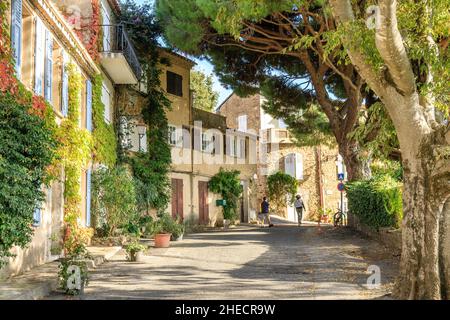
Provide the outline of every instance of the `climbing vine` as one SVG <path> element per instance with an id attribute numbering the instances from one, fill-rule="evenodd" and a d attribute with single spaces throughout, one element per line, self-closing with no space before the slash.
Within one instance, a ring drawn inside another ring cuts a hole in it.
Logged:
<path id="1" fill-rule="evenodd" d="M 147 127 L 147 136 L 148 152 L 135 155 L 125 161 L 130 162 L 137 182 L 138 205 L 142 210 L 155 209 L 160 212 L 165 210 L 170 200 L 170 186 L 169 173 L 171 166 L 171 148 L 168 142 L 168 121 L 165 112 L 171 108 L 171 103 L 161 88 L 160 77 L 161 69 L 158 65 L 163 62 L 158 53 L 158 39 L 161 34 L 158 24 L 153 15 L 151 4 L 138 5 L 132 1 L 123 1 L 121 7 L 121 22 L 127 25 L 128 34 L 136 49 L 144 70 L 144 76 L 147 87 L 147 92 L 142 110 L 142 117 Z"/>
<path id="2" fill-rule="evenodd" d="M 111 168 L 115 165 L 117 158 L 117 146 L 114 126 L 105 122 L 104 117 L 105 107 L 102 101 L 102 79 L 101 75 L 96 75 L 93 80 L 93 99 L 92 103 L 93 117 L 93 134 L 94 156 L 95 162 L 104 164 Z"/>
<path id="3" fill-rule="evenodd" d="M 77 221 L 80 216 L 81 200 L 81 190 L 80 186 L 82 169 L 90 162 L 92 143 L 92 139 L 91 135 L 86 129 L 80 128 L 79 123 L 80 119 L 82 80 L 81 75 L 76 69 L 76 65 L 70 64 L 66 66 L 69 77 L 69 93 L 68 116 L 61 124 L 59 128 L 59 138 L 62 146 L 59 150 L 59 155 L 61 159 L 65 174 L 64 183 L 65 183 L 64 194 L 64 221 L 66 225 L 66 231 L 64 241 L 65 251 L 69 254 L 79 246 L 82 241 L 82 232 L 79 227 Z"/>

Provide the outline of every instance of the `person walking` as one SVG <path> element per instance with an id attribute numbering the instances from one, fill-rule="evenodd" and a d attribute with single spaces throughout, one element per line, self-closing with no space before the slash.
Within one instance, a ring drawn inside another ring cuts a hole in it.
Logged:
<path id="1" fill-rule="evenodd" d="M 262 221 L 263 227 L 266 220 L 266 218 L 269 224 L 269 227 L 273 227 L 273 225 L 270 220 L 270 205 L 268 201 L 267 202 L 267 197 L 263 197 L 263 201 L 261 203 L 261 209 Z"/>
<path id="2" fill-rule="evenodd" d="M 298 226 L 300 226 L 302 222 L 303 211 L 305 208 L 304 202 L 303 201 L 300 195 L 298 194 L 296 197 L 295 203 L 294 203 L 297 214 L 298 220 Z"/>

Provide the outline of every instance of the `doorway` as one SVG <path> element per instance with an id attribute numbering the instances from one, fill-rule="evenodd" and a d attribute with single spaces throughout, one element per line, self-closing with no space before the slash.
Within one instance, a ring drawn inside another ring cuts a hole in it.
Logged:
<path id="1" fill-rule="evenodd" d="M 209 215 L 208 194 L 208 182 L 203 181 L 199 181 L 198 183 L 199 197 L 199 224 L 203 224 L 204 225 L 209 224 Z"/>
<path id="2" fill-rule="evenodd" d="M 183 180 L 181 179 L 173 179 L 171 180 L 172 190 L 172 216 L 175 220 L 178 216 L 182 221 L 184 216 L 183 205 Z"/>

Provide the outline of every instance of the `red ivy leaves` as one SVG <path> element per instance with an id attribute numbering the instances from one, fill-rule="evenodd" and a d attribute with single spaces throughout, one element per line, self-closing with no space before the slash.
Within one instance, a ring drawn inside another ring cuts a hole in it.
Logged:
<path id="1" fill-rule="evenodd" d="M 5 60 L 1 60 L 0 63 L 0 93 L 9 93 L 14 96 L 18 96 L 18 82 L 14 75 L 14 69 L 10 62 Z"/>

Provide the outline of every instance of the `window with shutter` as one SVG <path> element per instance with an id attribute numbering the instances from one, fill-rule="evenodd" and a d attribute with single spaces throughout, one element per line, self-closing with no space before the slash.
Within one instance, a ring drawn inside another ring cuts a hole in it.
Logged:
<path id="1" fill-rule="evenodd" d="M 238 117 L 238 130 L 242 132 L 246 132 L 247 130 L 247 115 L 242 115 Z"/>
<path id="2" fill-rule="evenodd" d="M 169 144 L 170 144 L 174 146 L 177 144 L 177 135 L 176 128 L 175 126 L 169 125 L 168 130 L 168 138 Z"/>
<path id="3" fill-rule="evenodd" d="M 201 150 L 204 152 L 206 152 L 208 148 L 209 142 L 208 138 L 206 133 L 202 133 L 201 138 L 202 138 L 201 147 L 202 145 Z"/>
<path id="4" fill-rule="evenodd" d="M 166 75 L 167 81 L 167 92 L 174 95 L 182 97 L 183 96 L 182 83 L 182 76 L 172 72 L 168 71 L 167 71 Z"/>
<path id="5" fill-rule="evenodd" d="M 41 225 L 41 208 L 36 208 L 33 213 L 33 226 L 37 227 Z"/>
<path id="6" fill-rule="evenodd" d="M 183 126 L 183 131 L 182 135 L 183 143 L 183 148 L 188 149 L 191 147 L 191 141 L 190 136 L 191 138 L 190 131 L 189 127 L 185 126 Z"/>
<path id="7" fill-rule="evenodd" d="M 68 73 L 66 69 L 67 65 L 66 63 L 68 59 L 66 53 L 63 51 L 62 55 L 63 57 L 62 75 L 61 92 L 61 111 L 64 117 L 68 117 L 68 110 L 69 94 L 68 90 L 69 82 L 69 77 Z"/>
<path id="8" fill-rule="evenodd" d="M 104 118 L 105 122 L 110 123 L 111 123 L 111 95 L 108 89 L 104 83 L 102 86 L 102 102 L 104 105 Z"/>
<path id="9" fill-rule="evenodd" d="M 90 80 L 86 80 L 86 129 L 91 132 L 92 132 L 93 129 L 92 124 L 92 83 Z"/>
<path id="10" fill-rule="evenodd" d="M 53 39 L 51 34 L 49 30 L 45 30 L 45 74 L 44 79 L 45 83 L 44 90 L 44 95 L 46 100 L 51 103 L 52 101 L 52 86 L 53 64 Z"/>
<path id="11" fill-rule="evenodd" d="M 44 68 L 43 64 L 44 60 L 45 34 L 45 28 L 41 20 L 37 17 L 35 27 L 35 82 L 34 89 L 36 95 L 43 95 Z"/>
<path id="12" fill-rule="evenodd" d="M 147 152 L 147 130 L 146 126 L 138 126 L 138 129 L 137 127 L 139 138 L 138 136 L 139 142 L 139 152 Z"/>
<path id="13" fill-rule="evenodd" d="M 285 157 L 285 173 L 293 177 L 295 177 L 295 154 L 290 154 L 286 156 Z"/>
<path id="14" fill-rule="evenodd" d="M 12 0 L 11 6 L 12 10 L 11 33 L 11 43 L 13 51 L 13 57 L 15 61 L 15 69 L 16 75 L 20 80 L 21 72 L 21 62 L 22 40 L 22 0 Z"/>
<path id="15" fill-rule="evenodd" d="M 88 169 L 86 172 L 86 217 L 85 221 L 86 223 L 86 227 L 90 227 L 91 225 L 91 169 Z"/>

